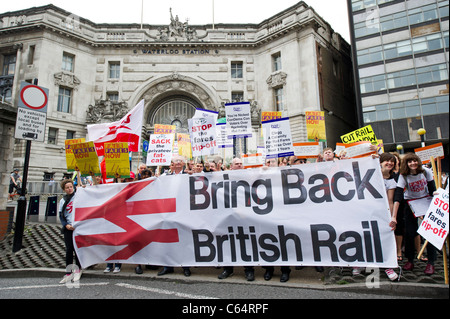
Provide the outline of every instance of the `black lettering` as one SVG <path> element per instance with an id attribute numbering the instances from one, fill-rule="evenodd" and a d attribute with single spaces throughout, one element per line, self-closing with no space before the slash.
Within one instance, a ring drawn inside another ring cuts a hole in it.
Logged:
<path id="1" fill-rule="evenodd" d="M 327 176 L 323 174 L 316 174 L 312 176 L 311 176 L 309 180 L 309 184 L 313 184 L 318 180 L 322 181 L 323 183 L 322 184 L 311 187 L 309 191 L 309 196 L 312 202 L 317 203 L 327 202 L 331 202 L 332 200 L 331 196 L 330 191 L 329 181 Z M 319 197 L 315 195 L 321 191 L 323 191 L 323 196 Z"/>
<path id="2" fill-rule="evenodd" d="M 189 178 L 190 186 L 190 210 L 202 210 L 207 208 L 210 204 L 210 197 L 207 191 L 208 185 L 209 187 L 209 182 L 207 178 L 204 176 L 198 176 L 196 177 L 191 177 Z M 203 196 L 204 198 L 204 202 L 199 204 L 197 204 L 196 200 L 196 196 Z M 196 189 L 195 186 L 196 182 L 201 182 L 203 186 L 199 189 Z"/>
<path id="3" fill-rule="evenodd" d="M 252 197 L 253 201 L 259 205 L 267 205 L 265 209 L 261 209 L 260 207 L 253 207 L 253 211 L 257 214 L 260 215 L 264 215 L 268 214 L 272 211 L 273 207 L 273 201 L 272 192 L 271 181 L 272 180 L 269 179 L 265 180 L 258 180 L 253 183 L 252 188 Z M 266 193 L 264 198 L 259 197 L 258 194 L 258 187 L 260 186 L 265 186 L 265 193 Z"/>
<path id="4" fill-rule="evenodd" d="M 352 165 L 355 179 L 355 183 L 358 196 L 358 199 L 365 199 L 364 194 L 364 190 L 366 189 L 371 193 L 374 198 L 378 199 L 382 198 L 382 196 L 375 188 L 371 183 L 370 185 L 370 179 L 373 175 L 375 171 L 375 169 L 369 169 L 362 180 L 361 179 L 359 167 L 359 163 L 357 162 L 353 162 Z"/>
<path id="5" fill-rule="evenodd" d="M 348 243 L 342 244 L 339 248 L 339 254 L 342 259 L 347 262 L 364 261 L 363 250 L 362 245 L 362 241 L 361 237 L 359 233 L 354 231 L 348 231 L 341 234 L 338 240 L 342 242 L 347 240 L 347 238 L 352 238 L 355 240 Z M 350 250 L 355 250 L 355 253 L 352 255 L 350 255 L 346 252 Z"/>
<path id="6" fill-rule="evenodd" d="M 345 178 L 348 182 L 353 181 L 353 179 L 349 173 L 345 172 L 338 172 L 333 176 L 331 184 L 331 188 L 334 196 L 339 200 L 344 201 L 349 201 L 353 198 L 355 194 L 355 190 L 349 190 L 347 194 L 344 195 L 340 193 L 337 184 L 338 184 L 338 180 L 342 178 Z"/>
<path id="7" fill-rule="evenodd" d="M 298 169 L 287 169 L 281 171 L 282 184 L 283 192 L 284 204 L 287 205 L 296 204 L 300 204 L 304 202 L 307 198 L 307 193 L 306 188 L 302 185 L 304 181 L 304 175 L 302 171 Z M 300 193 L 298 197 L 292 198 L 291 199 L 290 192 L 291 189 L 297 189 Z M 289 183 L 287 178 L 290 176 L 297 176 L 297 181 Z"/>
<path id="8" fill-rule="evenodd" d="M 210 262 L 215 259 L 216 249 L 212 242 L 213 242 L 214 238 L 212 234 L 212 233 L 207 230 L 193 230 L 192 233 L 193 233 L 194 249 L 195 258 L 196 262 Z M 209 250 L 209 254 L 204 256 L 201 255 L 201 248 L 203 247 Z M 208 238 L 204 241 L 200 241 L 199 236 L 204 235 Z"/>
<path id="9" fill-rule="evenodd" d="M 296 259 L 297 261 L 301 261 L 303 260 L 302 255 L 301 242 L 299 237 L 295 234 L 285 234 L 283 226 L 278 226 L 279 237 L 280 241 L 280 245 L 282 261 L 288 261 L 287 246 L 287 242 L 288 240 L 292 240 L 294 242 L 296 254 Z"/>
<path id="10" fill-rule="evenodd" d="M 330 225 L 326 224 L 320 224 L 318 225 L 310 225 L 314 259 L 315 261 L 320 262 L 321 260 L 320 248 L 325 247 L 329 249 L 332 262 L 339 262 L 336 246 L 333 244 L 336 239 L 336 232 L 334 228 Z M 319 232 L 325 232 L 329 234 L 328 239 L 322 240 L 319 239 Z"/>
<path id="11" fill-rule="evenodd" d="M 264 234 L 260 236 L 258 241 L 261 248 L 267 251 L 269 251 L 273 253 L 272 255 L 269 255 L 265 252 L 260 252 L 260 255 L 263 260 L 269 262 L 273 262 L 279 259 L 280 255 L 280 252 L 277 246 L 273 244 L 268 243 L 265 241 L 270 241 L 273 243 L 277 243 L 278 241 L 275 235 L 271 234 Z"/>

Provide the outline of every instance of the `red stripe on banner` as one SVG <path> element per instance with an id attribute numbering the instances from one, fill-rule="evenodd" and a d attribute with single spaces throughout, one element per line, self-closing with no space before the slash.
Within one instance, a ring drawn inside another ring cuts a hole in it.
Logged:
<path id="1" fill-rule="evenodd" d="M 153 242 L 166 243 L 174 243 L 179 241 L 178 233 L 177 229 L 161 230 L 162 229 L 151 230 L 147 230 L 132 220 L 127 216 L 167 213 L 176 213 L 176 198 L 126 202 L 133 196 L 153 182 L 153 181 L 134 183 L 128 184 L 124 189 L 101 206 L 95 207 L 76 208 L 75 220 L 79 222 L 99 218 L 103 218 L 112 223 L 125 230 L 125 232 L 90 235 L 79 235 L 74 237 L 78 248 L 88 247 L 97 245 L 116 246 L 120 246 L 127 245 L 122 250 L 109 257 L 108 260 L 126 260 L 148 245 Z"/>

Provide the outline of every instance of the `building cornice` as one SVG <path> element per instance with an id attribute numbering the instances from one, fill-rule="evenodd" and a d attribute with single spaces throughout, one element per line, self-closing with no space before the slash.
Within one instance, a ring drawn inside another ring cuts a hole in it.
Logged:
<path id="1" fill-rule="evenodd" d="M 49 5 L 0 14 L 0 36 L 18 34 L 34 31 L 46 30 L 60 34 L 68 38 L 93 47 L 112 47 L 121 48 L 152 47 L 177 47 L 188 46 L 196 48 L 254 48 L 275 41 L 279 38 L 306 28 L 312 28 L 316 33 L 319 28 L 327 30 L 330 39 L 335 36 L 334 32 L 326 21 L 316 14 L 317 13 L 302 1 L 297 4 L 269 18 L 258 24 L 216 24 L 213 30 L 212 25 L 192 25 L 184 27 L 195 35 L 189 37 L 187 32 L 181 37 L 167 37 L 167 26 L 157 25 L 143 25 L 142 30 L 139 24 L 96 24 L 86 19 L 74 15 L 54 5 Z M 339 35 L 339 42 L 345 42 Z"/>

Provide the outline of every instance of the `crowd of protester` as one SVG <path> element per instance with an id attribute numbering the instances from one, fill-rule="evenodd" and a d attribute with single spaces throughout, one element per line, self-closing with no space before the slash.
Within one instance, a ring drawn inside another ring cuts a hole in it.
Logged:
<path id="1" fill-rule="evenodd" d="M 412 153 L 401 156 L 397 153 L 384 153 L 380 155 L 371 155 L 375 159 L 379 159 L 386 190 L 391 216 L 389 225 L 395 234 L 396 241 L 398 262 L 403 262 L 403 255 L 408 260 L 403 266 L 403 271 L 413 271 L 415 258 L 419 252 L 421 245 L 421 238 L 417 233 L 419 220 L 414 215 L 406 202 L 409 199 L 422 197 L 426 194 L 432 195 L 436 188 L 431 170 L 423 166 L 418 156 Z M 228 164 L 224 164 L 222 157 L 214 157 L 209 160 L 201 159 L 186 161 L 182 156 L 174 155 L 169 167 L 163 170 L 159 167 L 151 168 L 144 164 L 139 165 L 137 174 L 130 172 L 130 178 L 126 179 L 115 178 L 113 182 L 129 182 L 164 175 L 191 174 L 211 173 L 217 171 L 245 169 L 241 158 L 235 158 Z M 80 267 L 72 242 L 73 228 L 71 224 L 71 206 L 76 189 L 69 179 L 60 184 L 66 194 L 60 203 L 60 219 L 63 226 L 62 230 L 66 245 L 66 266 L 72 265 L 75 257 L 75 264 Z M 264 167 L 289 166 L 307 164 L 311 159 L 291 157 L 276 158 L 266 159 Z M 345 153 L 337 156 L 332 148 L 325 148 L 317 158 L 312 160 L 319 162 L 345 160 Z M 429 275 L 434 273 L 434 262 L 436 258 L 436 249 L 431 245 L 427 245 L 427 256 L 422 260 L 428 263 L 425 273 Z M 426 187 L 419 194 L 408 188 L 409 180 L 423 180 Z M 163 269 L 158 272 L 158 276 L 166 275 L 174 272 L 174 267 L 145 265 L 145 269 Z M 219 279 L 225 279 L 233 275 L 234 267 L 227 266 L 223 268 L 218 276 Z M 254 266 L 243 267 L 246 280 L 251 281 L 255 280 Z M 280 282 L 288 281 L 291 270 L 289 266 L 282 266 L 281 271 Z M 62 282 L 69 280 L 79 280 L 82 271 L 74 272 L 68 271 Z M 394 269 L 385 269 L 386 276 L 392 281 L 397 280 L 399 276 Z M 274 273 L 274 267 L 263 267 L 265 271 L 263 278 L 270 281 Z M 121 264 L 107 264 L 105 272 L 120 272 Z M 352 275 L 358 275 L 364 270 L 355 266 L 352 270 Z M 135 272 L 140 275 L 144 272 L 142 265 L 136 265 Z M 190 276 L 191 272 L 189 267 L 183 267 L 184 276 Z M 104 183 L 106 179 L 96 178 L 93 184 L 99 184 Z M 315 267 L 316 271 L 323 272 L 323 267 Z M 302 269 L 298 265 L 295 269 Z"/>

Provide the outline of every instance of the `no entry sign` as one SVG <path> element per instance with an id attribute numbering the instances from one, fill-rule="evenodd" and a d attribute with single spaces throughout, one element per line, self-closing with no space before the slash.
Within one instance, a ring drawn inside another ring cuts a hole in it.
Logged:
<path id="1" fill-rule="evenodd" d="M 20 89 L 20 98 L 18 104 L 18 112 L 16 124 L 15 135 L 15 139 L 23 139 L 33 141 L 38 141 L 43 142 L 44 140 L 46 124 L 48 99 L 48 89 L 33 85 L 22 81 Z"/>
<path id="2" fill-rule="evenodd" d="M 20 98 L 19 107 L 26 107 L 43 113 L 47 113 L 48 94 L 48 90 L 34 85 L 25 85 L 20 92 Z M 21 103 L 24 106 L 20 106 Z"/>

